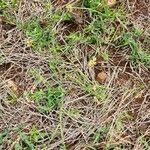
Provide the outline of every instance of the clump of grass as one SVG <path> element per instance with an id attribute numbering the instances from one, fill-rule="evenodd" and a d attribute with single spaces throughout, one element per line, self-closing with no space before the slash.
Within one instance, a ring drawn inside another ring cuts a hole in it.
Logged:
<path id="1" fill-rule="evenodd" d="M 85 7 L 90 8 L 93 10 L 96 10 L 99 5 L 100 5 L 102 0 L 84 0 L 83 3 Z"/>
<path id="2" fill-rule="evenodd" d="M 33 125 L 30 130 L 28 128 L 27 130 L 29 130 L 28 132 L 24 132 L 24 131 L 23 127 L 18 127 L 20 128 L 16 130 L 18 130 L 18 140 L 17 140 L 12 144 L 14 149 L 16 150 L 25 149 L 33 150 L 36 149 L 36 145 L 41 141 L 48 137 L 49 136 L 46 132 L 42 131 L 40 131 L 37 127 Z M 45 145 L 41 146 L 44 147 L 44 146 Z"/>
<path id="3" fill-rule="evenodd" d="M 55 88 L 53 87 L 49 87 L 45 90 L 41 89 L 34 92 L 35 93 L 29 94 L 29 96 L 33 101 L 34 99 L 35 104 L 37 104 L 39 111 L 44 112 L 48 112 L 52 110 L 53 109 L 57 109 L 57 108 L 63 99 L 64 95 L 64 90 L 61 88 L 59 87 Z"/>
<path id="4" fill-rule="evenodd" d="M 137 64 L 141 63 L 148 67 L 150 66 L 150 54 L 146 53 L 143 49 L 142 51 L 139 47 L 138 51 L 137 49 L 135 50 L 136 49 L 132 50 L 131 55 L 131 61 L 132 59 L 134 63 L 135 62 Z"/>
<path id="5" fill-rule="evenodd" d="M 6 2 L 2 0 L 1 2 L 0 0 L 0 9 L 3 9 L 7 7 L 7 6 Z"/>
<path id="6" fill-rule="evenodd" d="M 136 64 L 141 63 L 147 66 L 149 66 L 150 64 L 150 54 L 146 52 L 140 47 L 140 43 L 136 40 L 135 39 L 139 37 L 142 34 L 141 31 L 135 28 L 134 28 L 132 32 L 125 32 L 126 28 L 126 18 L 125 11 L 122 9 L 112 9 L 108 7 L 107 6 L 104 1 L 96 0 L 95 1 L 85 0 L 84 3 L 85 7 L 87 7 L 89 12 L 91 15 L 91 20 L 90 22 L 85 29 L 85 33 L 89 35 L 87 39 L 88 43 L 91 44 L 96 44 L 97 46 L 106 45 L 110 44 L 110 41 L 112 44 L 120 44 L 115 42 L 114 39 L 117 38 L 116 36 L 120 37 L 120 35 L 123 39 L 124 46 L 130 46 L 131 50 L 130 54 L 129 55 L 131 60 Z M 118 21 L 118 17 L 122 26 L 122 31 L 118 31 L 121 33 L 116 33 L 114 26 L 115 22 Z M 116 37 L 113 39 L 113 38 L 114 35 Z"/>
<path id="7" fill-rule="evenodd" d="M 94 97 L 97 102 L 104 101 L 110 96 L 107 94 L 108 89 L 103 85 L 99 85 L 98 83 L 93 81 L 92 83 L 87 76 L 81 73 L 81 74 L 78 75 L 78 77 L 76 77 L 75 82 L 81 86 L 83 90 L 89 94 Z"/>
<path id="8" fill-rule="evenodd" d="M 17 0 L 11 0 L 13 1 L 8 0 L 8 1 L 3 0 L 1 1 L 0 2 L 0 16 L 2 16 L 2 23 L 3 21 L 2 25 L 3 23 L 9 25 L 14 25 L 18 24 L 17 20 L 14 14 L 15 11 L 17 10 L 18 2 Z"/>
<path id="9" fill-rule="evenodd" d="M 0 134 L 0 146 L 7 137 L 8 131 L 8 130 L 4 129 L 6 130 L 1 131 Z"/>
<path id="10" fill-rule="evenodd" d="M 130 56 L 130 57 L 133 62 L 134 63 L 136 64 L 141 63 L 149 67 L 150 63 L 150 54 L 144 51 L 140 45 L 140 43 L 136 41 L 135 37 L 136 36 L 134 35 L 138 33 L 133 34 L 132 32 L 128 32 L 130 33 L 125 33 L 123 37 L 123 45 L 125 46 L 129 46 L 131 48 L 131 52 L 129 56 Z"/>
<path id="11" fill-rule="evenodd" d="M 3 9 L 7 7 L 14 7 L 18 5 L 16 4 L 20 1 L 16 0 L 1 0 L 0 3 L 0 8 Z"/>
<path id="12" fill-rule="evenodd" d="M 140 146 L 141 144 L 141 146 L 143 149 L 148 150 L 150 145 L 150 140 L 148 136 L 146 135 L 142 135 L 138 137 L 138 142 Z"/>
<path id="13" fill-rule="evenodd" d="M 44 48 L 49 47 L 50 43 L 51 44 L 53 36 L 51 32 L 51 28 L 50 30 L 47 26 L 47 28 L 42 28 L 40 25 L 40 24 L 39 20 L 34 20 L 27 22 L 24 26 L 23 28 L 26 36 L 27 36 L 27 42 L 28 46 L 30 46 L 34 48 L 34 49 L 41 50 Z"/>
<path id="14" fill-rule="evenodd" d="M 49 15 L 45 16 L 42 20 L 38 19 L 35 17 L 32 18 L 24 24 L 23 23 L 23 27 L 22 27 L 27 39 L 26 42 L 28 46 L 33 48 L 37 50 L 43 50 L 46 48 L 53 52 L 57 51 L 61 51 L 61 49 L 60 44 L 58 39 L 59 29 L 57 29 L 58 24 L 64 21 L 68 21 L 72 19 L 72 16 L 68 13 L 70 12 L 62 12 L 58 10 L 59 11 L 55 11 Z M 42 25 L 43 23 L 44 25 L 44 26 Z"/>

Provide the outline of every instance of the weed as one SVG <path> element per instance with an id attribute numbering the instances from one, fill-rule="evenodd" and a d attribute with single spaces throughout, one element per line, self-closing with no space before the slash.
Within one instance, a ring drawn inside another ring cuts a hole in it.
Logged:
<path id="1" fill-rule="evenodd" d="M 60 64 L 62 64 L 63 60 L 57 56 L 54 56 L 53 58 L 49 60 L 49 66 L 52 72 L 55 73 L 57 72 Z M 57 58 L 57 59 L 56 60 L 56 58 Z"/>
<path id="2" fill-rule="evenodd" d="M 141 145 L 144 150 L 149 150 L 150 144 L 150 139 L 144 135 L 141 135 L 138 139 L 139 144 Z"/>
<path id="3" fill-rule="evenodd" d="M 3 64 L 5 60 L 5 58 L 1 53 L 0 55 L 0 64 Z"/>
<path id="4" fill-rule="evenodd" d="M 26 43 L 28 46 L 33 48 L 36 50 L 40 50 L 40 51 L 45 49 L 46 48 L 53 52 L 61 51 L 61 49 L 59 41 L 57 39 L 59 33 L 59 29 L 57 29 L 57 27 L 61 22 L 71 20 L 72 18 L 72 16 L 67 12 L 62 12 L 58 10 L 54 12 L 49 15 L 48 15 L 44 18 L 43 18 L 45 26 L 43 28 L 40 24 L 40 20 L 41 21 L 39 18 L 35 17 L 32 18 L 24 24 L 22 26 L 24 32 L 27 38 Z"/>
<path id="5" fill-rule="evenodd" d="M 119 131 L 123 129 L 123 126 L 122 119 L 119 115 L 119 117 L 117 117 L 115 122 L 116 130 Z"/>
<path id="6" fill-rule="evenodd" d="M 25 24 L 23 28 L 24 28 L 24 31 L 28 39 L 27 40 L 27 44 L 35 49 L 39 50 L 43 50 L 41 49 L 44 48 L 51 44 L 52 40 L 52 35 L 50 31 L 51 30 L 47 28 L 43 29 L 40 25 L 38 20 L 33 20 L 35 21 L 31 21 Z"/>
<path id="7" fill-rule="evenodd" d="M 115 6 L 111 7 L 107 6 L 106 0 L 96 0 L 70 1 L 64 4 L 62 0 L 47 0 L 41 1 L 37 0 L 31 1 L 7 0 L 0 0 L 0 7 L 2 14 L 2 33 L 3 47 L 0 51 L 0 60 L 2 71 L 0 71 L 0 76 L 6 85 L 0 87 L 0 92 L 8 94 L 7 100 L 11 103 L 3 102 L 0 106 L 1 110 L 0 121 L 2 128 L 9 127 L 11 135 L 16 134 L 10 138 L 7 131 L 3 130 L 0 134 L 0 148 L 5 149 L 27 150 L 46 149 L 71 149 L 72 145 L 79 149 L 116 149 L 131 149 L 137 144 L 147 150 L 149 147 L 149 140 L 145 135 L 148 130 L 147 126 L 148 116 L 148 102 L 146 97 L 148 73 L 148 69 L 141 67 L 138 71 L 131 68 L 132 66 L 128 65 L 128 61 L 134 64 L 143 64 L 147 67 L 150 67 L 149 40 L 144 30 L 130 25 L 131 21 L 129 17 L 135 13 L 128 15 L 125 10 L 131 4 L 127 4 L 125 9 L 122 4 L 127 3 L 122 1 L 117 2 Z M 11 88 L 4 91 L 7 86 L 7 79 L 15 79 L 17 87 L 21 90 L 27 89 L 26 95 L 18 95 Z M 94 80 L 98 70 L 106 72 L 109 76 L 106 82 L 100 83 Z M 144 127 L 144 131 L 136 127 L 136 132 L 134 124 L 140 124 Z M 10 68 L 2 69 L 5 63 L 11 63 Z M 66 92 L 62 87 L 69 90 L 67 97 L 67 102 L 64 101 Z M 139 115 L 135 117 L 134 112 L 140 107 Z M 100 60 L 97 61 L 97 55 L 103 58 L 106 63 Z M 32 62 L 31 56 L 36 56 L 36 60 Z M 23 123 L 19 127 L 17 125 L 20 121 Z M 32 119 L 37 121 L 35 126 L 31 124 L 35 123 Z M 136 140 L 127 141 L 132 137 Z M 127 131 L 129 125 L 131 133 Z M 121 56 L 123 60 L 118 60 Z M 128 95 L 125 90 L 129 90 Z M 13 127 L 17 127 L 17 132 Z M 128 114 L 131 110 L 131 116 Z M 14 24 L 13 28 L 9 27 Z M 147 23 L 145 18 L 144 23 Z M 15 102 L 16 105 L 11 105 Z M 14 142 L 14 137 L 17 138 Z M 119 61 L 121 63 L 116 65 Z M 21 83 L 24 81 L 28 83 Z M 38 63 L 38 69 L 36 63 Z M 139 137 L 137 133 L 140 133 Z"/>
<path id="8" fill-rule="evenodd" d="M 21 132 L 20 135 L 20 137 L 22 144 L 21 146 L 17 145 L 17 149 L 19 147 L 23 147 L 21 148 L 26 147 L 30 150 L 34 150 L 34 145 L 30 140 L 29 142 L 28 136 L 24 133 Z"/>
<path id="9" fill-rule="evenodd" d="M 126 33 L 123 38 L 123 45 L 127 46 L 128 45 L 130 46 L 131 50 L 130 56 L 131 60 L 133 60 L 134 63 L 139 64 L 137 63 L 142 63 L 148 66 L 150 65 L 150 54 L 145 52 L 141 47 L 139 43 L 135 41 L 137 40 L 134 39 L 134 35 L 131 34 L 133 33 Z"/>
<path id="10" fill-rule="evenodd" d="M 8 130 L 4 129 L 6 130 L 1 131 L 0 134 L 0 146 L 7 137 L 8 131 Z"/>
<path id="11" fill-rule="evenodd" d="M 45 112 L 45 111 L 47 112 L 48 110 L 48 112 L 55 108 L 56 109 L 59 105 L 62 100 L 62 99 L 64 96 L 64 91 L 63 89 L 59 87 L 55 88 L 51 87 L 48 87 L 47 90 L 43 90 L 41 89 L 36 91 L 32 94 L 29 94 L 30 97 L 32 97 L 30 98 L 34 100 L 38 107 L 39 111 Z"/>
<path id="12" fill-rule="evenodd" d="M 80 76 L 79 76 L 75 79 L 77 83 L 81 86 L 82 86 L 83 90 L 88 93 L 96 99 L 96 100 L 101 101 L 106 100 L 109 96 L 107 92 L 108 89 L 104 86 L 102 85 L 100 85 L 96 82 L 91 82 L 85 74 L 84 76 L 81 72 Z"/>
<path id="13" fill-rule="evenodd" d="M 33 125 L 30 131 L 28 136 L 30 141 L 33 143 L 38 143 L 38 141 L 42 140 L 46 137 L 48 137 L 48 134 L 42 131 L 38 131 L 40 130 L 38 129 L 34 126 Z"/>
<path id="14" fill-rule="evenodd" d="M 36 68 L 30 68 L 27 73 L 27 74 L 33 78 L 34 78 L 34 84 L 36 85 L 40 84 L 44 84 L 46 81 L 46 80 L 43 76 L 40 70 Z"/>
<path id="15" fill-rule="evenodd" d="M 104 86 L 100 86 L 96 84 L 94 86 L 90 85 L 88 85 L 85 87 L 85 91 L 86 91 L 91 95 L 95 97 L 97 98 L 95 99 L 102 100 L 103 101 L 104 99 L 105 101 L 108 96 L 106 93 L 107 90 L 106 89 Z"/>
<path id="16" fill-rule="evenodd" d="M 104 61 L 108 61 L 109 60 L 109 56 L 108 52 L 105 51 L 104 53 L 103 51 L 101 55 L 104 60 Z"/>
<path id="17" fill-rule="evenodd" d="M 45 138 L 49 137 L 48 133 L 47 133 L 43 131 L 39 131 L 39 129 L 35 126 L 33 125 L 31 129 L 30 129 L 28 133 L 26 133 L 25 134 L 24 129 L 23 127 L 20 127 L 17 129 L 18 131 L 17 130 L 18 134 L 18 139 L 13 143 L 15 150 L 25 149 L 34 150 L 36 146 L 41 140 L 45 140 Z"/>
<path id="18" fill-rule="evenodd" d="M 88 8 L 91 8 L 92 10 L 96 10 L 98 7 L 99 6 L 101 5 L 101 1 L 103 0 L 93 0 L 95 1 L 91 0 L 84 0 L 84 6 Z"/>
<path id="19" fill-rule="evenodd" d="M 77 118 L 80 117 L 80 110 L 79 110 L 75 108 L 68 108 L 70 109 L 66 111 L 67 115 L 71 117 Z"/>
<path id="20" fill-rule="evenodd" d="M 3 15 L 1 16 L 8 14 L 6 13 L 3 14 L 3 11 L 6 9 L 10 9 L 15 10 L 18 5 L 18 2 L 20 1 L 16 0 L 0 0 L 0 12 L 1 10 L 0 15 Z M 2 12 L 2 13 L 1 14 L 1 12 Z M 10 16 L 11 18 L 11 15 Z"/>
<path id="21" fill-rule="evenodd" d="M 17 95 L 18 97 L 17 93 L 10 89 L 9 88 L 7 99 L 8 101 L 7 102 L 11 104 L 16 104 L 17 102 Z"/>
<path id="22" fill-rule="evenodd" d="M 1 10 L 7 7 L 7 5 L 5 1 L 1 0 L 0 3 L 0 8 Z"/>

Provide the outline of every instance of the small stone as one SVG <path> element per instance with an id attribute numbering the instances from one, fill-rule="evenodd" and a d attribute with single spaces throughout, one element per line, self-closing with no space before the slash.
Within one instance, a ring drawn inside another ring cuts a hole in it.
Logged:
<path id="1" fill-rule="evenodd" d="M 104 82 L 107 78 L 107 74 L 103 71 L 99 73 L 98 72 L 96 79 L 98 82 Z"/>
<path id="2" fill-rule="evenodd" d="M 8 80 L 7 83 L 9 88 L 17 95 L 18 95 L 18 87 L 14 81 L 10 80 Z"/>
<path id="3" fill-rule="evenodd" d="M 113 7 L 116 3 L 116 0 L 107 0 L 107 4 L 109 7 Z"/>

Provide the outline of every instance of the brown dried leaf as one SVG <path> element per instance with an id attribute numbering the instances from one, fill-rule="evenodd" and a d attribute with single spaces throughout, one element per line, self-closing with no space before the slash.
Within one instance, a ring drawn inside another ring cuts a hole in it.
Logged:
<path id="1" fill-rule="evenodd" d="M 10 80 L 8 80 L 7 83 L 8 87 L 16 94 L 18 94 L 18 87 L 15 83 L 14 81 Z"/>

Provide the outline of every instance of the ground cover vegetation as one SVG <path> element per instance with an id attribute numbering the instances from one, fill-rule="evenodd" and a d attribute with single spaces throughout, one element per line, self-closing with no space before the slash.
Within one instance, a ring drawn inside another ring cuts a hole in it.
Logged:
<path id="1" fill-rule="evenodd" d="M 150 146 L 150 51 L 150 18 L 149 13 L 150 2 L 145 0 L 59 0 L 0 0 L 0 101 L 0 149 L 5 150 L 92 150 L 149 150 Z"/>

